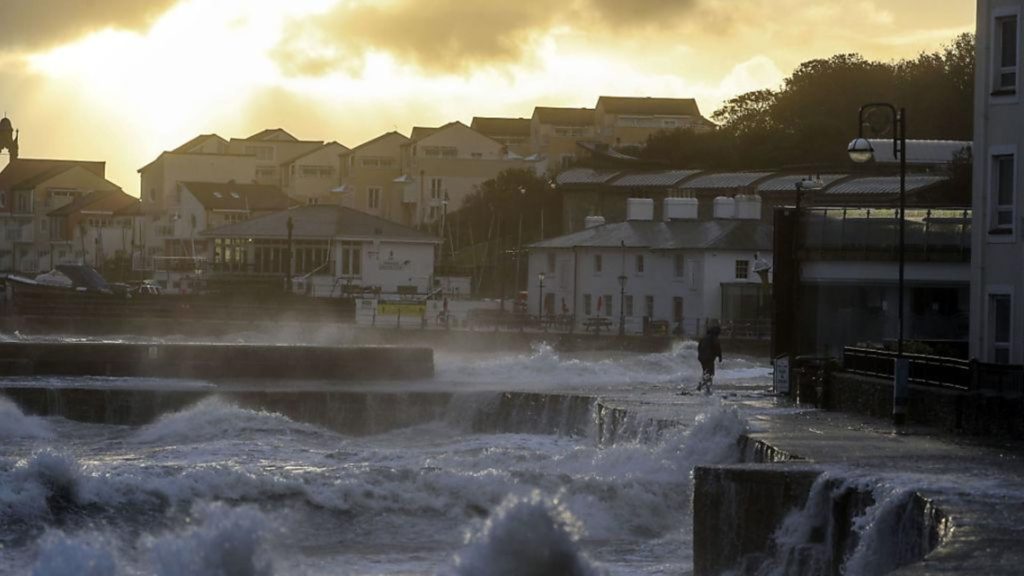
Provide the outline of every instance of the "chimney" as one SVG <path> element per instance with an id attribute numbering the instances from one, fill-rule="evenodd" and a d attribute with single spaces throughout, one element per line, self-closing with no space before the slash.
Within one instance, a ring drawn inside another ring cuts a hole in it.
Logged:
<path id="1" fill-rule="evenodd" d="M 654 217 L 654 200 L 649 198 L 627 198 L 627 212 L 626 217 L 627 221 L 652 221 Z"/>
<path id="2" fill-rule="evenodd" d="M 720 196 L 714 199 L 713 204 L 713 218 L 718 219 L 733 219 L 736 215 L 736 203 L 735 198 Z"/>
<path id="3" fill-rule="evenodd" d="M 682 220 L 696 220 L 698 217 L 698 200 L 695 198 L 680 198 L 666 197 L 663 203 L 663 217 L 666 222 Z"/>
<path id="4" fill-rule="evenodd" d="M 587 229 L 603 225 L 605 224 L 605 217 L 598 215 L 594 215 L 590 216 L 587 216 L 584 221 L 584 225 L 585 229 Z"/>

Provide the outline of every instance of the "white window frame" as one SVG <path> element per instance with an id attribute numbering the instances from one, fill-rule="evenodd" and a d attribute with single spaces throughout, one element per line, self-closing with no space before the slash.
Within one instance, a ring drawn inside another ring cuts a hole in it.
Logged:
<path id="1" fill-rule="evenodd" d="M 1008 242 L 1015 242 L 1018 232 L 1017 220 L 1018 216 L 1019 165 L 1020 161 L 1016 146 L 1010 145 L 1006 146 L 994 146 L 989 149 L 987 170 L 986 195 L 985 199 L 987 220 L 985 224 L 988 241 L 993 243 Z M 1006 156 L 1013 157 L 1013 190 L 1011 195 L 1013 203 L 1010 209 L 1010 226 L 997 226 L 997 199 L 999 179 L 997 172 L 997 159 Z"/>
<path id="2" fill-rule="evenodd" d="M 1017 101 L 1020 87 L 1021 65 L 1021 24 L 1020 9 L 1016 7 L 1005 7 L 993 10 L 989 24 L 990 76 L 991 80 L 989 87 L 990 94 L 993 99 Z M 1001 76 L 1006 70 L 1001 66 L 1002 42 L 1001 29 L 999 25 L 999 21 L 1010 17 L 1015 18 L 1016 26 L 1016 36 L 1015 43 L 1016 57 L 1014 69 L 1015 79 L 1013 88 L 1003 88 L 1000 83 Z"/>
<path id="3" fill-rule="evenodd" d="M 996 362 L 995 353 L 997 349 L 1006 349 L 1008 354 L 1008 362 L 1012 363 L 1014 359 L 1012 355 L 1014 348 L 1014 318 L 1015 300 L 1012 287 L 1001 285 L 993 285 L 986 288 L 985 301 L 984 324 L 987 328 L 984 335 L 985 343 L 984 358 L 989 362 Z M 995 297 L 1009 297 L 1009 342 L 995 342 L 995 327 L 993 303 Z"/>
<path id="4" fill-rule="evenodd" d="M 740 279 L 745 280 L 750 279 L 750 260 L 744 259 L 736 259 L 734 266 L 734 274 L 736 279 Z M 743 265 L 743 273 L 744 274 L 740 275 L 741 262 Z"/>
<path id="5" fill-rule="evenodd" d="M 378 210 L 380 207 L 381 188 L 372 186 L 367 188 L 367 204 L 369 209 L 374 210 Z"/>

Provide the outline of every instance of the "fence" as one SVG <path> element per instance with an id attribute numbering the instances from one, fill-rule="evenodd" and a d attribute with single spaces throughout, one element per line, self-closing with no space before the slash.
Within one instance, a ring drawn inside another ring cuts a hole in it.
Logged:
<path id="1" fill-rule="evenodd" d="M 911 384 L 969 392 L 976 392 L 1008 397 L 1024 397 L 1024 366 L 993 364 L 960 359 L 910 354 L 903 354 L 909 361 L 909 380 Z M 888 379 L 894 378 L 896 353 L 888 351 L 853 347 L 845 347 L 843 355 L 843 369 L 848 372 Z"/>

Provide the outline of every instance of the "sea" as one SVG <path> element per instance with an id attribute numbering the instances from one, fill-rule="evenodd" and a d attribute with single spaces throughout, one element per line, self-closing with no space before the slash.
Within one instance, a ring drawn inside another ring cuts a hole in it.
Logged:
<path id="1" fill-rule="evenodd" d="M 388 425 L 343 432 L 294 419 L 269 407 L 238 406 L 217 382 L 120 378 L 25 377 L 0 379 L 0 386 L 196 388 L 211 392 L 202 401 L 142 426 L 126 426 L 30 416 L 0 396 L 0 574 L 84 576 L 154 574 L 167 576 L 244 575 L 680 575 L 692 572 L 692 473 L 695 466 L 739 462 L 738 440 L 759 414 L 775 410 L 768 362 L 751 357 L 727 356 L 718 371 L 714 395 L 675 393 L 696 386 L 699 368 L 693 343 L 680 343 L 664 353 L 560 353 L 543 344 L 521 353 L 436 353 L 432 380 L 345 384 L 357 393 L 389 395 L 374 410 L 389 413 Z M 429 419 L 409 406 L 424 390 L 443 395 L 444 404 Z M 613 435 L 600 420 L 601 407 L 615 407 L 623 414 Z M 301 383 L 273 382 L 284 389 Z M 513 393 L 530 400 L 519 406 Z"/>

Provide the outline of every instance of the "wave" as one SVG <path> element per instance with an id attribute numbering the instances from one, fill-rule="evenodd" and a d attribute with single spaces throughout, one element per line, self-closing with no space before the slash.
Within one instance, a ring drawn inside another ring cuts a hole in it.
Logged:
<path id="1" fill-rule="evenodd" d="M 539 576 L 599 576 L 607 574 L 580 551 L 578 542 L 582 534 L 582 526 L 559 500 L 543 498 L 538 490 L 525 497 L 510 497 L 495 510 L 493 514 L 470 539 L 465 549 L 456 554 L 451 571 L 440 573 L 445 576 L 472 576 L 483 574 L 494 576 L 518 576 L 524 574 Z"/>
<path id="2" fill-rule="evenodd" d="M 200 443 L 228 438 L 233 439 L 262 434 L 326 434 L 327 432 L 315 426 L 296 422 L 280 414 L 261 410 L 252 410 L 241 408 L 218 397 L 209 397 L 186 409 L 162 416 L 154 423 L 144 426 L 136 433 L 134 440 L 142 443 L 163 444 Z"/>
<path id="3" fill-rule="evenodd" d="M 41 418 L 26 415 L 12 402 L 0 395 L 0 440 L 10 440 L 22 438 L 39 439 L 50 439 L 56 436 L 47 422 Z"/>

